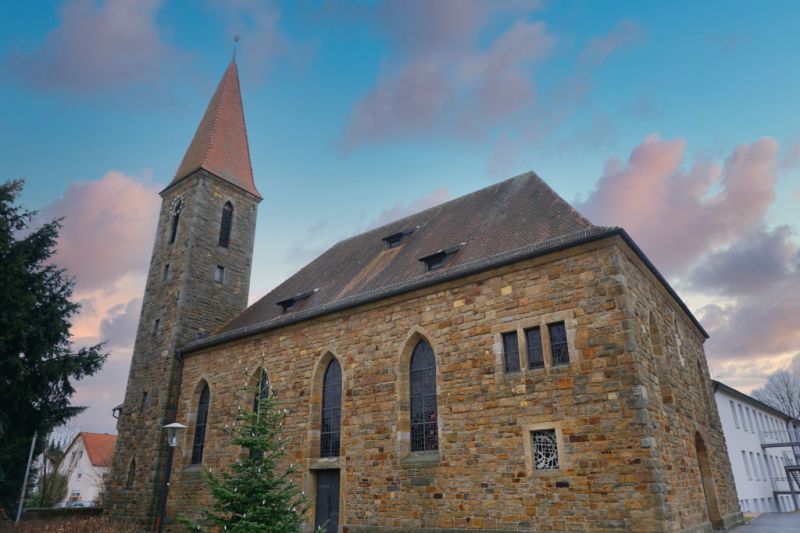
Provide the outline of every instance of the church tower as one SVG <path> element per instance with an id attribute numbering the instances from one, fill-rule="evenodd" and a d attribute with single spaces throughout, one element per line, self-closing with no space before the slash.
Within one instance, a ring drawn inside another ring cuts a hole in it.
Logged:
<path id="1" fill-rule="evenodd" d="M 173 421 L 181 368 L 176 349 L 200 336 L 207 334 L 245 309 L 248 297 L 257 209 L 261 197 L 254 184 L 241 97 L 237 66 L 234 59 L 228 66 L 213 96 L 174 178 L 161 193 L 162 201 L 125 396 L 118 422 L 118 436 L 105 505 L 108 513 L 118 517 L 135 519 L 153 527 L 159 510 L 168 446 L 164 425 Z"/>

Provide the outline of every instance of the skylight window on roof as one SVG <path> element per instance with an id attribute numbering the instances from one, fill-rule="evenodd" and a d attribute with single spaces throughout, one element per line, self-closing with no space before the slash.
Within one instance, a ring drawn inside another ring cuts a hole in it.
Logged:
<path id="1" fill-rule="evenodd" d="M 440 250 L 427 256 L 420 258 L 420 261 L 425 263 L 428 271 L 436 270 L 444 267 L 448 260 L 448 258 L 458 252 L 465 243 L 461 243 L 446 249 Z"/>
<path id="2" fill-rule="evenodd" d="M 318 291 L 320 289 L 316 288 L 312 290 L 304 292 L 283 300 L 277 302 L 277 305 L 281 306 L 283 314 L 285 313 L 290 309 L 298 302 L 308 298 Z"/>
<path id="3" fill-rule="evenodd" d="M 387 243 L 388 248 L 394 248 L 400 246 L 403 242 L 404 238 L 408 235 L 412 234 L 420 226 L 416 226 L 416 227 L 398 232 L 394 233 L 381 239 Z"/>

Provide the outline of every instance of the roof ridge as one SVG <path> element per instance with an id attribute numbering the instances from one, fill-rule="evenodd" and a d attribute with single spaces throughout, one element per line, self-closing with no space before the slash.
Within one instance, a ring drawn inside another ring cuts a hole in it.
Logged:
<path id="1" fill-rule="evenodd" d="M 419 216 L 437 209 L 441 209 L 455 202 L 464 200 L 473 196 L 479 193 L 484 193 L 492 189 L 497 188 L 511 181 L 531 176 L 534 176 L 544 183 L 534 171 L 527 171 L 518 175 L 514 176 L 475 190 L 419 211 L 410 214 L 372 229 L 367 230 L 345 238 L 338 241 L 328 249 L 329 249 L 352 240 L 369 234 L 388 227 L 410 218 Z"/>

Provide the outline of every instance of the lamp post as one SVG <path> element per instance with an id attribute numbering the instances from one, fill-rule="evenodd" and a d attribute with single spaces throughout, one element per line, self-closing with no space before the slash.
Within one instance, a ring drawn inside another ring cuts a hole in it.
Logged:
<path id="1" fill-rule="evenodd" d="M 162 427 L 167 430 L 167 440 L 168 446 L 167 453 L 167 457 L 162 495 L 156 527 L 158 533 L 162 533 L 169 487 L 174 450 L 177 445 L 178 436 L 178 430 L 187 429 L 185 425 L 175 422 Z"/>

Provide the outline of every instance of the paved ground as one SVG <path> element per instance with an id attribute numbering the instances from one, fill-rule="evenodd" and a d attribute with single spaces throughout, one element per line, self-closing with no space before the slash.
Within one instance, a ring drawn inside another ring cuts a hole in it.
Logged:
<path id="1" fill-rule="evenodd" d="M 800 513 L 763 513 L 754 519 L 748 524 L 734 529 L 734 533 L 800 533 Z"/>

